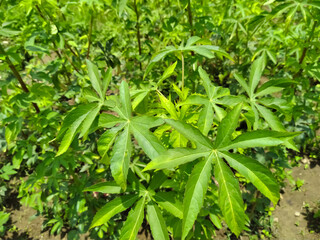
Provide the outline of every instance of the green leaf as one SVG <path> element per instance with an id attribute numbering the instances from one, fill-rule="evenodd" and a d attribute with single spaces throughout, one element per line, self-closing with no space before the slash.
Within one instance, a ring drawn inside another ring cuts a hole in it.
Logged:
<path id="1" fill-rule="evenodd" d="M 240 232 L 243 230 L 245 221 L 245 215 L 242 197 L 237 179 L 234 177 L 232 172 L 228 166 L 224 162 L 224 161 L 217 156 L 215 163 L 214 174 L 219 184 L 219 196 L 218 203 L 227 224 L 230 229 L 235 235 L 239 236 Z"/>
<path id="2" fill-rule="evenodd" d="M 263 59 L 262 57 L 259 57 L 257 60 L 256 59 L 252 65 L 251 72 L 250 70 L 249 85 L 250 95 L 248 96 L 252 97 L 256 88 L 258 85 L 260 81 L 262 73 L 264 68 Z"/>
<path id="3" fill-rule="evenodd" d="M 276 87 L 273 86 L 269 87 L 261 91 L 260 91 L 253 96 L 258 97 L 270 94 L 281 91 L 284 88 L 280 87 Z"/>
<path id="4" fill-rule="evenodd" d="M 129 88 L 127 82 L 123 81 L 122 80 L 120 87 L 120 100 L 122 107 L 124 115 L 125 113 L 126 118 L 130 118 L 131 116 L 131 112 L 132 110 L 130 98 Z"/>
<path id="5" fill-rule="evenodd" d="M 206 104 L 201 111 L 199 116 L 198 123 L 198 127 L 201 132 L 204 136 L 207 136 L 212 126 L 214 115 L 213 109 L 211 104 Z"/>
<path id="6" fill-rule="evenodd" d="M 176 48 L 172 46 L 169 46 L 164 49 L 160 51 L 161 52 L 155 54 L 149 63 L 145 71 L 145 73 L 143 79 L 144 79 L 151 70 L 155 63 L 161 60 L 167 55 L 170 53 L 177 51 L 177 49 Z"/>
<path id="7" fill-rule="evenodd" d="M 102 83 L 102 90 L 103 96 L 105 95 L 108 87 L 112 79 L 112 68 L 108 68 L 108 69 L 104 74 L 103 80 Z"/>
<path id="8" fill-rule="evenodd" d="M 164 122 L 165 121 L 161 118 L 154 117 L 143 115 L 145 116 L 137 116 L 131 119 L 131 122 L 135 124 L 136 125 L 140 125 L 141 127 L 149 129 L 152 128 L 156 127 L 163 124 Z"/>
<path id="9" fill-rule="evenodd" d="M 199 41 L 201 40 L 201 38 L 197 36 L 193 36 L 188 39 L 186 44 L 185 47 L 188 47 L 193 45 Z"/>
<path id="10" fill-rule="evenodd" d="M 167 110 L 167 111 L 170 115 L 172 118 L 176 119 L 180 118 L 178 116 L 178 114 L 173 103 L 164 96 L 161 92 L 157 91 L 161 104 L 162 107 Z"/>
<path id="11" fill-rule="evenodd" d="M 117 124 L 126 122 L 125 121 L 125 120 L 110 114 L 105 113 L 101 113 L 99 117 L 99 122 L 98 126 L 101 127 L 110 128 L 115 126 Z"/>
<path id="12" fill-rule="evenodd" d="M 200 131 L 189 124 L 183 122 L 179 120 L 165 119 L 165 123 L 166 122 L 179 132 L 188 139 L 195 142 L 198 146 L 200 145 L 205 147 L 206 148 L 212 149 L 213 146 L 210 140 L 201 133 Z"/>
<path id="13" fill-rule="evenodd" d="M 80 129 L 80 133 L 79 138 L 83 137 L 86 133 L 87 134 L 91 126 L 98 114 L 101 108 L 101 106 L 97 103 L 95 108 L 92 109 L 87 115 L 82 124 Z"/>
<path id="14" fill-rule="evenodd" d="M 212 157 L 210 156 L 196 164 L 188 180 L 184 197 L 183 208 L 183 212 L 182 235 L 182 239 L 185 239 L 193 225 L 203 205 L 204 200 L 207 190 L 209 181 L 211 176 L 212 162 Z"/>
<path id="15" fill-rule="evenodd" d="M 186 100 L 178 104 L 178 106 L 185 105 L 189 105 L 187 104 L 194 105 L 200 105 L 207 104 L 209 103 L 209 99 L 203 96 L 194 94 L 194 95 L 189 96 Z"/>
<path id="16" fill-rule="evenodd" d="M 109 164 L 108 152 L 113 143 L 117 136 L 119 131 L 123 128 L 123 124 L 122 126 L 119 126 L 106 131 L 102 134 L 97 143 L 97 149 L 101 157 L 101 161 L 106 164 Z"/>
<path id="17" fill-rule="evenodd" d="M 130 195 L 126 195 L 120 196 L 107 203 L 104 207 L 99 210 L 94 217 L 92 222 L 90 226 L 90 229 L 95 227 L 106 223 L 115 215 L 119 213 L 124 211 L 132 205 L 139 197 L 138 195 L 132 195 L 134 194 Z"/>
<path id="18" fill-rule="evenodd" d="M 170 213 L 174 216 L 180 218 L 178 219 L 183 219 L 183 214 L 182 203 L 177 200 L 176 201 L 175 195 L 177 195 L 173 192 L 157 192 L 153 197 L 157 204 Z"/>
<path id="19" fill-rule="evenodd" d="M 210 79 L 209 78 L 209 77 L 205 70 L 200 66 L 199 65 L 198 71 L 200 76 L 203 81 L 203 85 L 207 94 L 210 99 L 213 98 L 213 90 L 212 92 L 213 86 Z"/>
<path id="20" fill-rule="evenodd" d="M 121 16 L 127 4 L 127 0 L 119 0 L 118 11 L 119 16 Z"/>
<path id="21" fill-rule="evenodd" d="M 257 161 L 251 158 L 242 155 L 225 152 L 221 152 L 221 154 L 227 161 L 231 167 L 235 169 L 241 174 L 252 182 L 252 183 L 258 190 L 272 201 L 276 205 L 280 197 L 279 190 L 280 192 L 280 188 L 276 180 L 268 169 Z"/>
<path id="22" fill-rule="evenodd" d="M 216 149 L 225 147 L 226 146 L 231 142 L 231 138 L 232 134 L 235 130 L 238 124 L 238 121 L 242 107 L 242 104 L 238 104 L 233 108 L 221 122 L 218 128 L 217 133 L 215 144 Z"/>
<path id="23" fill-rule="evenodd" d="M 147 165 L 143 171 L 145 171 L 153 169 L 171 169 L 177 166 L 194 160 L 198 158 L 203 157 L 209 154 L 209 151 L 206 152 L 201 149 L 180 148 L 176 148 L 174 149 L 170 149 L 157 157 L 154 159 Z"/>
<path id="24" fill-rule="evenodd" d="M 121 187 L 115 182 L 100 182 L 102 183 L 95 184 L 91 186 L 84 189 L 83 191 L 90 191 L 104 193 L 113 194 L 117 193 L 121 193 L 122 191 Z"/>
<path id="25" fill-rule="evenodd" d="M 301 133 L 281 132 L 265 130 L 259 130 L 255 131 L 245 132 L 236 138 L 228 145 L 223 148 L 224 150 L 228 150 L 234 148 L 251 148 L 255 147 L 276 146 L 282 144 L 284 141 L 294 137 L 300 134 Z"/>
<path id="26" fill-rule="evenodd" d="M 134 208 L 130 210 L 129 214 L 125 223 L 121 230 L 120 240 L 136 240 L 137 235 L 142 223 L 144 216 L 145 197 L 144 199 L 144 197 L 139 200 Z"/>
<path id="27" fill-rule="evenodd" d="M 215 56 L 211 50 L 202 45 L 198 46 L 193 46 L 185 48 L 184 50 L 193 51 L 200 55 L 201 55 L 210 59 L 214 57 Z"/>
<path id="28" fill-rule="evenodd" d="M 115 142 L 113 149 L 113 153 L 110 161 L 111 165 L 110 166 L 112 175 L 117 183 L 120 185 L 123 190 L 125 190 L 127 185 L 127 177 L 129 166 L 130 159 L 131 155 L 131 139 L 129 131 L 129 127 L 125 127 L 124 131 L 118 136 Z"/>
<path id="29" fill-rule="evenodd" d="M 256 92 L 256 96 L 260 96 L 265 95 L 260 92 L 265 92 L 266 90 L 267 89 L 271 87 L 277 87 L 281 88 L 281 89 L 289 86 L 293 84 L 297 84 L 297 82 L 289 79 L 278 79 L 274 80 L 270 80 L 266 82 L 260 87 L 258 89 Z"/>
<path id="30" fill-rule="evenodd" d="M 26 45 L 25 47 L 27 51 L 38 52 L 49 54 L 49 50 L 40 46 L 32 45 Z"/>
<path id="31" fill-rule="evenodd" d="M 236 73 L 234 73 L 234 76 L 235 78 L 247 93 L 248 95 L 249 97 L 250 95 L 249 87 L 247 83 L 243 78 L 242 76 Z"/>
<path id="32" fill-rule="evenodd" d="M 161 186 L 168 178 L 166 174 L 165 175 L 162 171 L 158 171 L 156 172 L 152 175 L 151 180 L 149 184 L 148 189 L 155 190 Z"/>
<path id="33" fill-rule="evenodd" d="M 64 120 L 61 128 L 57 137 L 57 139 L 63 138 L 61 143 L 58 152 L 56 156 L 58 156 L 66 152 L 74 138 L 76 134 L 79 130 L 81 125 L 86 118 L 91 112 L 93 110 L 97 107 L 97 103 L 94 103 L 90 104 L 82 105 L 73 110 L 68 114 Z M 88 126 L 89 122 L 89 121 L 85 122 Z M 90 117 L 89 120 L 91 120 Z"/>
<path id="34" fill-rule="evenodd" d="M 278 131 L 284 132 L 286 131 L 284 127 L 276 115 L 270 110 L 263 106 L 256 104 L 255 105 L 256 107 L 268 124 L 273 130 Z M 286 147 L 290 148 L 296 151 L 300 151 L 299 150 L 295 145 L 292 139 L 287 141 L 285 141 L 285 143 Z"/>
<path id="35" fill-rule="evenodd" d="M 151 229 L 152 237 L 157 240 L 169 240 L 169 237 L 166 225 L 160 210 L 158 206 L 152 202 L 150 202 L 147 206 L 147 215 L 149 224 Z"/>
<path id="36" fill-rule="evenodd" d="M 163 81 L 171 76 L 174 72 L 175 68 L 177 64 L 177 60 L 176 62 L 169 66 L 165 71 L 160 79 L 157 84 L 157 86 L 161 86 L 160 85 Z"/>
<path id="37" fill-rule="evenodd" d="M 87 59 L 86 58 L 86 63 L 87 63 L 89 79 L 90 79 L 92 86 L 96 91 L 100 97 L 101 99 L 102 97 L 103 100 L 104 96 L 102 92 L 101 79 L 99 71 L 96 65 L 95 65 L 90 61 Z"/>
<path id="38" fill-rule="evenodd" d="M 223 50 L 219 47 L 218 46 L 206 45 L 200 45 L 198 46 L 194 46 L 186 47 L 185 46 L 184 51 L 193 51 L 199 54 L 200 55 L 204 56 L 211 59 L 212 58 L 216 55 L 213 54 L 214 51 L 217 55 L 223 56 L 227 58 L 232 61 L 233 61 L 229 54 L 228 54 Z"/>
<path id="39" fill-rule="evenodd" d="M 142 91 L 142 92 L 136 95 L 136 96 L 132 102 L 132 109 L 136 109 L 137 106 L 147 97 L 150 92 L 150 90 L 145 90 L 147 91 Z"/>
<path id="40" fill-rule="evenodd" d="M 137 140 L 139 145 L 144 151 L 148 156 L 149 158 L 154 159 L 166 150 L 165 148 L 156 136 L 155 136 L 146 128 L 144 128 L 132 122 L 130 125 L 131 130 L 134 135 L 135 139 Z"/>

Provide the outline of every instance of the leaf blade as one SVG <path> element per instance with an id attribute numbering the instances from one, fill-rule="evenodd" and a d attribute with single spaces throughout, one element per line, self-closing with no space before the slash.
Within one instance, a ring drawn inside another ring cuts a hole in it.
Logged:
<path id="1" fill-rule="evenodd" d="M 134 194 L 130 195 L 127 195 L 121 196 L 109 202 L 102 208 L 96 213 L 90 226 L 90 229 L 101 225 L 105 223 L 115 215 L 121 212 L 126 210 L 128 208 L 138 199 L 138 195 L 132 195 Z"/>
<path id="2" fill-rule="evenodd" d="M 207 192 L 208 184 L 211 175 L 212 161 L 212 157 L 208 157 L 196 164 L 187 182 L 185 194 L 183 204 L 183 211 L 182 234 L 182 239 L 185 239 L 193 225 L 203 205 L 204 200 L 206 192 Z"/>
<path id="3" fill-rule="evenodd" d="M 269 170 L 264 166 L 257 161 L 251 158 L 247 157 L 243 155 L 226 152 L 221 152 L 221 154 L 227 161 L 231 167 L 235 169 L 241 174 L 251 181 L 253 185 L 255 185 L 259 191 L 267 197 L 276 205 L 280 197 L 280 189 L 279 185 L 276 180 L 273 176 L 270 170 Z"/>
<path id="4" fill-rule="evenodd" d="M 143 171 L 145 171 L 153 169 L 170 169 L 182 164 L 192 161 L 198 158 L 206 156 L 210 152 L 206 152 L 200 149 L 178 148 L 174 148 L 176 149 L 170 149 L 165 152 L 154 159 L 145 167 Z"/>
<path id="5" fill-rule="evenodd" d="M 239 184 L 236 178 L 234 177 L 232 172 L 228 166 L 224 162 L 224 161 L 217 156 L 215 160 L 215 166 L 214 170 L 215 176 L 219 184 L 219 196 L 218 203 L 223 215 L 230 230 L 238 236 L 244 227 L 244 222 L 245 216 L 242 197 L 240 191 Z"/>
<path id="6" fill-rule="evenodd" d="M 169 238 L 166 225 L 160 210 L 158 206 L 152 202 L 147 205 L 147 212 L 148 222 L 149 222 L 153 238 L 158 240 L 169 240 Z"/>
<path id="7" fill-rule="evenodd" d="M 144 197 L 139 200 L 134 208 L 130 211 L 126 221 L 122 229 L 121 230 L 120 240 L 135 240 L 144 217 L 144 211 L 145 199 Z"/>

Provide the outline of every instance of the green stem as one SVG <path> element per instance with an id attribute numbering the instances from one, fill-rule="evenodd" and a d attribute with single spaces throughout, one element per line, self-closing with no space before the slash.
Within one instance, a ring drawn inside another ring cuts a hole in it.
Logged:
<path id="1" fill-rule="evenodd" d="M 137 21 L 136 25 L 137 31 L 136 35 L 138 44 L 139 56 L 143 55 L 142 54 L 141 42 L 140 29 L 139 16 L 140 18 L 139 13 L 137 7 L 137 5 L 136 0 L 134 0 L 134 8 L 136 15 L 136 21 Z M 140 61 L 139 65 L 140 63 L 140 70 L 142 70 L 142 65 Z"/>
<path id="2" fill-rule="evenodd" d="M 192 37 L 194 35 L 193 28 L 193 20 L 191 6 L 191 0 L 188 0 L 188 8 L 187 6 L 188 14 L 188 18 L 190 26 L 190 33 Z"/>
<path id="3" fill-rule="evenodd" d="M 181 55 L 182 67 L 182 86 L 181 87 L 183 93 L 184 87 L 184 57 L 182 52 L 181 51 Z"/>
<path id="4" fill-rule="evenodd" d="M 302 66 L 302 64 L 306 56 L 307 52 L 309 48 L 308 46 L 305 46 L 303 50 L 302 54 L 299 60 L 300 69 L 299 70 L 296 74 L 294 74 L 293 78 L 295 78 L 302 74 L 303 70 L 304 70 Z M 305 43 L 305 44 L 310 43 L 314 34 L 315 29 L 318 23 L 318 21 L 314 21 L 311 32 L 309 36 L 309 37 Z"/>
<path id="5" fill-rule="evenodd" d="M 93 21 L 93 17 L 94 19 L 93 12 L 90 19 L 90 23 L 88 37 L 88 46 L 86 58 L 89 59 L 90 53 L 91 39 L 92 33 Z"/>
<path id="6" fill-rule="evenodd" d="M 4 55 L 5 56 L 5 60 L 7 63 L 12 72 L 19 82 L 24 92 L 29 93 L 29 91 L 21 76 L 17 70 L 14 65 L 11 61 L 9 57 L 6 53 L 4 49 L 0 43 L 0 54 Z M 32 103 L 32 104 L 35 109 L 37 113 L 40 113 L 40 110 L 37 104 L 36 103 Z"/>

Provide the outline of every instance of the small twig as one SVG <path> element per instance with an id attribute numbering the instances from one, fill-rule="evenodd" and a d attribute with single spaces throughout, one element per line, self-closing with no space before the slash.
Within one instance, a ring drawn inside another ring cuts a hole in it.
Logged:
<path id="1" fill-rule="evenodd" d="M 19 82 L 24 92 L 29 93 L 29 91 L 21 76 L 11 61 L 9 57 L 6 53 L 4 49 L 0 43 L 0 54 L 1 54 L 5 55 L 5 59 L 9 67 Z M 40 113 L 40 110 L 37 104 L 36 103 L 32 103 L 37 113 Z"/>

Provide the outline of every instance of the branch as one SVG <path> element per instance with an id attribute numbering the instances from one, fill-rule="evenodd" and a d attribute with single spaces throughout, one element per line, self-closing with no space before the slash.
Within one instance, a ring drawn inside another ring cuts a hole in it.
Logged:
<path id="1" fill-rule="evenodd" d="M 29 91 L 21 76 L 15 67 L 6 53 L 4 49 L 0 43 L 0 54 L 3 54 L 5 56 L 5 60 L 7 63 L 12 72 L 19 82 L 24 92 L 29 93 Z M 32 103 L 37 113 L 40 113 L 40 110 L 37 104 L 36 103 Z"/>

